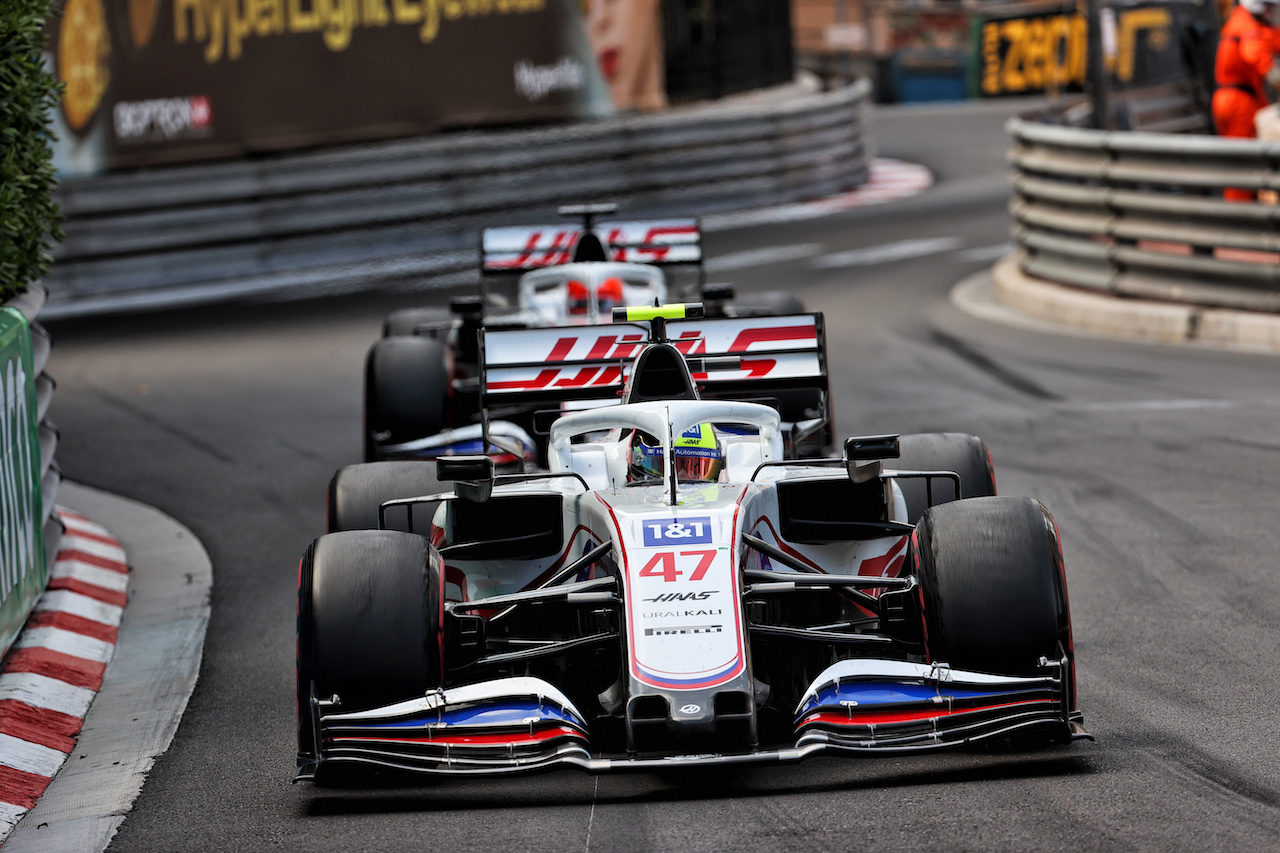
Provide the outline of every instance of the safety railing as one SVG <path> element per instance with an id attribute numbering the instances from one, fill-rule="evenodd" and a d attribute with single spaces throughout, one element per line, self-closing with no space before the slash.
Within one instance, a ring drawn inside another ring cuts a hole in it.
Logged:
<path id="1" fill-rule="evenodd" d="M 0 526 L 5 530 L 0 539 L 0 655 L 8 648 L 44 589 L 63 534 L 63 524 L 54 511 L 61 474 L 54 460 L 59 434 L 47 417 L 56 384 L 45 371 L 52 346 L 49 335 L 35 319 L 45 300 L 44 288 L 38 286 L 0 306 Z"/>
<path id="2" fill-rule="evenodd" d="M 1280 311 L 1280 206 L 1268 202 L 1280 188 L 1280 143 L 1226 139 L 1209 136 L 1139 132 L 1102 132 L 1016 119 L 1009 121 L 1014 194 L 1010 205 L 1021 270 L 1030 276 L 1109 294 L 1245 310 Z M 1230 187 L 1259 191 L 1260 202 L 1230 202 L 1223 199 L 1223 189 Z"/>
<path id="3" fill-rule="evenodd" d="M 553 218 L 557 204 L 596 200 L 617 202 L 624 214 L 689 214 L 793 201 L 851 189 L 866 181 L 869 157 L 863 118 L 870 86 L 863 82 L 831 93 L 791 89 L 788 98 L 747 96 L 733 102 L 549 128 L 440 134 L 429 138 L 64 181 L 60 195 L 66 234 L 47 279 L 51 294 L 45 313 L 50 319 L 106 302 L 125 307 L 133 297 L 149 305 L 195 303 L 290 290 L 319 293 L 454 280 L 476 269 L 476 235 L 481 226 Z"/>

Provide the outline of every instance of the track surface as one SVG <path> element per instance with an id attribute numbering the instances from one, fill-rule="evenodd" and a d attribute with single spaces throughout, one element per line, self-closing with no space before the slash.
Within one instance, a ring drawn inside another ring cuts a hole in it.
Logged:
<path id="1" fill-rule="evenodd" d="M 577 774 L 351 791 L 288 785 L 293 759 L 294 591 L 297 559 L 324 523 L 324 490 L 334 468 L 358 459 L 362 357 L 387 310 L 424 299 L 378 297 L 56 325 L 52 372 L 60 383 L 53 414 L 64 435 L 58 458 L 70 478 L 153 504 L 191 527 L 207 545 L 215 567 L 213 613 L 201 677 L 174 744 L 159 761 L 112 850 L 677 850 L 1231 850 L 1280 848 L 1280 713 L 1280 582 L 1275 497 L 1280 461 L 1280 360 L 1041 334 L 989 324 L 956 312 L 945 299 L 951 285 L 990 264 L 1008 238 L 1001 121 L 1019 103 L 879 111 L 875 127 L 880 154 L 924 163 L 936 171 L 939 185 L 919 198 L 824 219 L 712 234 L 706 242 L 719 273 L 744 289 L 791 286 L 829 319 L 838 423 L 844 434 L 962 429 L 983 435 L 994 454 L 1001 493 L 1037 496 L 1056 514 L 1064 540 L 1078 651 L 1080 703 L 1097 743 L 1032 754 L 972 753 L 855 762 L 824 759 L 793 767 L 731 773 L 593 778 Z M 787 261 L 734 268 L 747 250 Z"/>

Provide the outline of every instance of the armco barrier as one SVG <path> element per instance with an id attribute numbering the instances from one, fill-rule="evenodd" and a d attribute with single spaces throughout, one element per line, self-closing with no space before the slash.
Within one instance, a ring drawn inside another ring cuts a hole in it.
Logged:
<path id="1" fill-rule="evenodd" d="M 1221 197 L 1225 187 L 1280 191 L 1280 143 L 1189 135 L 1137 132 L 1107 132 L 1049 125 L 1015 118 L 1007 125 L 1014 144 L 1011 155 L 1014 196 L 1011 203 L 1022 272 L 1042 279 L 1122 296 L 1190 303 L 1211 307 L 1280 312 L 1280 205 L 1228 202 Z"/>
<path id="2" fill-rule="evenodd" d="M 862 122 L 870 86 L 864 81 L 826 94 L 787 86 L 785 97 L 748 97 L 729 103 L 550 128 L 458 133 L 365 146 L 68 180 L 59 193 L 67 231 L 47 280 L 51 294 L 45 316 L 60 316 L 97 301 L 186 304 L 300 288 L 321 292 L 392 286 L 476 269 L 476 231 L 483 225 L 552 217 L 559 203 L 615 200 L 623 212 L 694 214 L 815 197 L 850 189 L 866 181 L 869 156 Z"/>
<path id="3" fill-rule="evenodd" d="M 50 336 L 34 321 L 45 296 L 43 288 L 35 288 L 0 307 L 0 655 L 11 645 L 44 589 L 62 533 L 62 524 L 52 511 L 60 476 L 53 459 L 59 436 L 46 417 L 55 386 L 44 370 L 51 348 Z"/>

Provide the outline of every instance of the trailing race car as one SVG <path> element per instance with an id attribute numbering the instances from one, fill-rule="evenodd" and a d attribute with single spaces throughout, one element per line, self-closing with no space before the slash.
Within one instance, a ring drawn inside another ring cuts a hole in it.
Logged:
<path id="1" fill-rule="evenodd" d="M 384 322 L 383 337 L 372 346 L 365 361 L 364 461 L 399 458 L 435 458 L 443 453 L 465 451 L 479 439 L 478 332 L 481 328 L 532 328 L 574 324 L 608 323 L 614 306 L 663 304 L 674 289 L 704 303 L 709 316 L 750 317 L 804 312 L 803 304 L 790 293 L 760 292 L 738 300 L 728 285 L 707 285 L 703 274 L 700 230 L 696 219 L 598 223 L 596 218 L 616 212 L 614 204 L 564 206 L 560 214 L 582 218 L 581 226 L 523 226 L 485 229 L 481 236 L 480 296 L 454 300 L 449 309 L 417 308 L 393 312 Z M 514 452 L 502 455 L 500 465 L 539 455 L 536 438 L 530 438 L 532 411 L 507 411 L 502 417 L 524 431 L 507 430 Z M 784 399 L 785 414 L 795 419 L 816 403 L 811 396 Z M 667 275 L 684 279 L 677 288 Z"/>
<path id="2" fill-rule="evenodd" d="M 838 458 L 785 459 L 783 422 L 773 406 L 699 396 L 699 375 L 743 372 L 747 356 L 695 356 L 678 333 L 694 322 L 709 343 L 734 319 L 692 319 L 698 305 L 620 311 L 623 322 L 598 332 L 645 335 L 627 361 L 622 404 L 564 413 L 550 425 L 549 470 L 499 475 L 489 455 L 351 466 L 361 477 L 334 480 L 328 533 L 315 541 L 299 564 L 297 780 L 325 780 L 328 771 L 358 765 L 442 775 L 502 774 L 574 767 L 594 773 L 701 765 L 786 763 L 821 754 L 868 755 L 930 750 L 1014 735 L 1056 743 L 1087 737 L 1075 701 L 1074 652 L 1064 570 L 1055 523 L 1041 503 L 996 495 L 990 457 L 977 438 L 960 434 L 847 438 Z M 482 399 L 486 405 L 505 394 L 532 395 L 539 370 L 565 368 L 506 364 L 502 354 L 531 346 L 528 338 L 567 330 L 485 330 Z M 453 490 L 403 494 L 431 466 Z M 799 373 L 812 353 L 799 348 L 769 356 Z"/>

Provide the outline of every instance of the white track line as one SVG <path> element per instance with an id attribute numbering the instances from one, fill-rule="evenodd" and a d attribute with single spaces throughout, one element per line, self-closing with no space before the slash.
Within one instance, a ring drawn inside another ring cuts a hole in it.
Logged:
<path id="1" fill-rule="evenodd" d="M 822 245 L 815 243 L 771 246 L 725 254 L 707 259 L 704 267 L 709 274 L 751 268 L 806 258 L 819 254 L 823 251 Z"/>
<path id="2" fill-rule="evenodd" d="M 959 247 L 963 242 L 958 238 L 950 237 L 913 239 L 841 252 L 814 258 L 809 263 L 811 267 L 825 269 L 871 265 L 915 258 L 948 251 Z"/>

